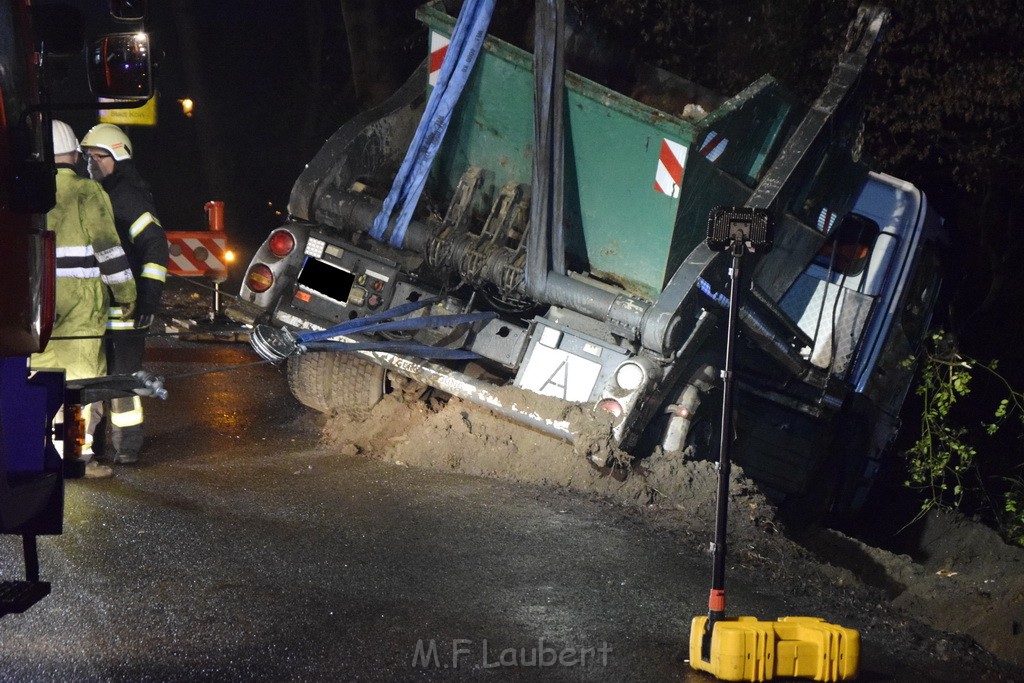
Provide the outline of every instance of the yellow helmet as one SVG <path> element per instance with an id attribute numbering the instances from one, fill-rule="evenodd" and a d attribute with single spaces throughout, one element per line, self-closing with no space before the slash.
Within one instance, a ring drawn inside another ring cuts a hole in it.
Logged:
<path id="1" fill-rule="evenodd" d="M 106 123 L 101 123 L 90 129 L 82 139 L 80 145 L 82 147 L 94 147 L 104 149 L 110 153 L 117 162 L 132 158 L 131 143 L 129 139 L 122 129 L 115 125 Z"/>

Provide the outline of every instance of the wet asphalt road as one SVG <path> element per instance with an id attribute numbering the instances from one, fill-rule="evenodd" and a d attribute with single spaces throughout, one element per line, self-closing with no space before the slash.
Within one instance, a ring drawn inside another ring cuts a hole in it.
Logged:
<path id="1" fill-rule="evenodd" d="M 167 377 L 168 401 L 147 400 L 147 446 L 141 466 L 118 469 L 114 480 L 68 482 L 64 536 L 40 539 L 42 576 L 53 583 L 53 594 L 27 613 L 0 618 L 0 681 L 448 680 L 452 679 L 626 681 L 710 680 L 680 660 L 692 615 L 704 613 L 711 564 L 700 543 L 687 544 L 635 521 L 615 505 L 557 491 L 441 472 L 418 470 L 330 452 L 318 443 L 317 418 L 292 400 L 279 369 L 264 364 L 233 372 L 178 377 L 212 367 L 256 361 L 245 345 L 183 344 L 149 349 L 146 367 Z M 730 584 L 730 600 L 766 618 L 812 610 L 786 591 L 755 583 Z M 891 657 L 874 654 L 865 646 L 863 680 L 922 680 Z M 14 539 L 0 538 L 0 575 L 18 573 Z"/>

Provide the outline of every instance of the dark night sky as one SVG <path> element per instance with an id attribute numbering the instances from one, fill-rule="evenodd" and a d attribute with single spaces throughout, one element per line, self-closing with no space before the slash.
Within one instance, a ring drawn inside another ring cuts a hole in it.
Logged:
<path id="1" fill-rule="evenodd" d="M 137 164 L 153 187 L 159 213 L 167 229 L 202 229 L 207 225 L 202 203 L 213 198 L 226 202 L 226 230 L 240 248 L 240 262 L 233 274 L 237 280 L 252 251 L 281 218 L 274 211 L 284 211 L 293 181 L 324 139 L 359 109 L 351 81 L 348 48 L 338 0 L 151 0 L 148 25 L 160 63 L 156 82 L 159 91 L 157 127 L 128 130 L 136 145 Z M 389 0 L 385 6 L 366 0 L 364 6 L 410 15 L 418 0 Z M 91 18 L 106 17 L 108 0 L 71 0 Z M 94 114 L 80 112 L 64 116 L 81 136 L 96 121 Z M 196 100 L 195 114 L 190 119 L 182 115 L 178 100 L 187 96 Z M 317 49 L 310 37 L 310 27 L 322 29 L 322 49 Z M 93 34 L 113 28 L 93 20 L 86 32 Z M 936 192 L 929 198 L 940 204 L 944 193 Z M 396 52 L 380 52 L 390 64 Z M 355 34 L 362 38 L 374 32 L 359 29 Z M 386 28 L 395 33 L 396 16 Z M 35 0 L 39 4 L 69 0 Z M 993 312 L 1001 318 L 1003 306 Z M 988 323 L 971 325 L 988 329 Z M 916 181 L 919 177 L 897 173 Z"/>
<path id="2" fill-rule="evenodd" d="M 168 230 L 193 230 L 207 227 L 203 204 L 212 198 L 225 201 L 226 230 L 241 254 L 232 279 L 239 279 L 250 254 L 281 218 L 275 211 L 285 212 L 291 184 L 322 141 L 357 110 L 349 81 L 347 48 L 338 10 L 324 33 L 325 68 L 322 75 L 327 84 L 317 89 L 310 82 L 311 49 L 307 34 L 307 11 L 318 11 L 315 21 L 323 22 L 321 3 L 268 0 L 229 0 L 209 3 L 196 0 L 151 1 L 147 26 L 159 62 L 156 80 L 158 93 L 157 126 L 126 128 L 135 146 L 136 163 L 153 188 L 159 216 Z M 105 0 L 77 0 L 87 18 L 87 35 L 126 29 L 107 22 Z M 56 116 L 69 122 L 81 138 L 97 119 L 93 112 L 58 112 Z M 86 98 L 78 58 L 70 67 L 72 73 L 56 92 Z M 194 114 L 185 118 L 178 101 L 186 96 L 195 100 Z"/>

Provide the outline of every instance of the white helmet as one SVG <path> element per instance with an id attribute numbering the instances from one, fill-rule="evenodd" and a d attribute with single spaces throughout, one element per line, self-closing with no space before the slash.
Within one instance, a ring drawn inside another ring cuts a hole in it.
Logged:
<path id="1" fill-rule="evenodd" d="M 94 147 L 104 149 L 110 153 L 116 161 L 131 159 L 132 155 L 130 140 L 121 128 L 113 124 L 101 123 L 90 129 L 81 141 L 81 147 Z"/>
<path id="2" fill-rule="evenodd" d="M 67 123 L 57 120 L 52 120 L 52 127 L 53 147 L 54 155 L 64 155 L 79 151 L 79 142 L 72 129 Z"/>

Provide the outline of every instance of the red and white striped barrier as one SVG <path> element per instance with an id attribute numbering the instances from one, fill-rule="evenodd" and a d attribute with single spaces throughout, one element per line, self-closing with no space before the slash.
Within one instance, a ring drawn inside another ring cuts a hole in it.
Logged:
<path id="1" fill-rule="evenodd" d="M 169 251 L 168 274 L 186 277 L 196 277 L 207 276 L 218 280 L 226 278 L 228 266 L 233 257 L 228 247 L 228 240 L 223 228 L 223 202 L 213 201 L 206 203 L 204 207 L 207 212 L 209 221 L 209 230 L 201 231 L 166 231 Z"/>

